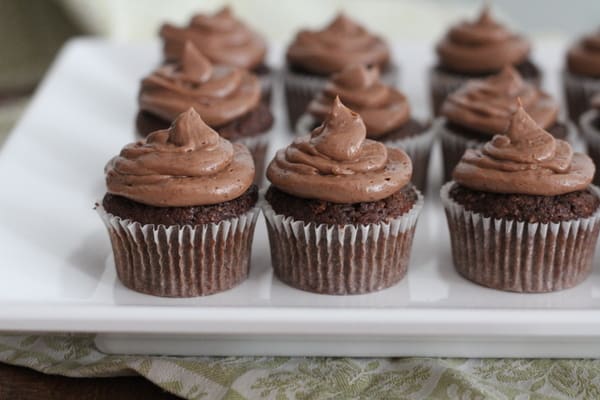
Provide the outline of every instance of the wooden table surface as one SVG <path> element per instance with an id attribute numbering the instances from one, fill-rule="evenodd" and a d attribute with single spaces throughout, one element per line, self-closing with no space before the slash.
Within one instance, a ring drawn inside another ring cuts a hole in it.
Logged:
<path id="1" fill-rule="evenodd" d="M 145 379 L 139 376 L 107 378 L 70 378 L 53 375 L 46 375 L 26 368 L 0 364 L 0 400 L 102 400 L 106 399 L 115 400 L 150 400 L 177 399 L 178 397 L 165 392 Z"/>

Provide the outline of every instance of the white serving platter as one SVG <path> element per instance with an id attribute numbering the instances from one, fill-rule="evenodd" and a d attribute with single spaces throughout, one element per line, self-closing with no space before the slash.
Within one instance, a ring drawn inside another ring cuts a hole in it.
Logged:
<path id="1" fill-rule="evenodd" d="M 158 44 L 117 44 L 91 39 L 78 39 L 65 46 L 27 111 L 0 152 L 0 331 L 97 332 L 97 346 L 105 352 L 195 355 L 285 355 L 525 357 L 600 357 L 600 269 L 579 287 L 552 294 L 514 294 L 483 288 L 461 278 L 452 267 L 445 218 L 437 199 L 440 162 L 436 151 L 427 203 L 418 226 L 408 276 L 397 286 L 374 294 L 339 297 L 312 294 L 293 289 L 276 280 L 271 272 L 265 227 L 262 218 L 256 232 L 250 278 L 232 291 L 203 298 L 167 299 L 138 294 L 125 288 L 116 278 L 108 237 L 92 206 L 104 193 L 103 166 L 132 137 L 139 79 L 159 62 Z M 409 43 L 396 46 L 396 54 L 402 65 L 403 83 L 417 114 L 427 115 L 426 68 L 431 62 L 431 45 Z M 550 90 L 556 93 L 562 48 L 555 44 L 539 45 L 537 57 L 545 64 Z M 289 139 L 278 107 L 279 133 L 273 147 L 281 146 Z M 270 54 L 276 60 L 280 52 Z"/>

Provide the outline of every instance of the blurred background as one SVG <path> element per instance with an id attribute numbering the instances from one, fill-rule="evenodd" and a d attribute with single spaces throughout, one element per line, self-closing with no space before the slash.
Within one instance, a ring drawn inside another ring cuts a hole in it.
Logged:
<path id="1" fill-rule="evenodd" d="M 0 144 L 26 105 L 29 98 L 63 43 L 71 37 L 78 35 L 94 35 L 117 41 L 154 41 L 160 24 L 165 21 L 181 24 L 186 23 L 194 12 L 212 12 L 227 4 L 231 5 L 238 16 L 274 43 L 285 45 L 300 27 L 320 27 L 341 9 L 390 41 L 413 40 L 432 42 L 442 35 L 449 25 L 461 19 L 474 17 L 484 2 L 490 3 L 497 18 L 508 25 L 531 36 L 532 40 L 552 40 L 566 43 L 583 33 L 595 29 L 600 23 L 600 0 L 497 0 L 493 1 L 469 0 L 191 0 L 0 0 Z"/>

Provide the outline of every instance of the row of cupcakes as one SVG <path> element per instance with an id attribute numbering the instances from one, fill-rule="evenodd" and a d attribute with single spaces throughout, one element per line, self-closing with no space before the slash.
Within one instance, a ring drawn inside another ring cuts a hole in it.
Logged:
<path id="1" fill-rule="evenodd" d="M 391 55 L 390 47 L 385 40 L 341 13 L 323 29 L 306 29 L 299 31 L 287 48 L 283 77 L 290 128 L 294 128 L 309 103 L 324 86 L 329 77 L 352 63 L 379 67 L 383 82 L 393 86 L 397 83 L 399 70 Z M 541 83 L 541 70 L 531 59 L 531 44 L 525 37 L 511 31 L 491 17 L 490 8 L 486 5 L 475 20 L 462 21 L 451 27 L 436 45 L 437 61 L 430 71 L 430 87 L 433 115 L 438 115 L 445 98 L 469 79 L 486 77 L 497 73 L 507 65 L 513 66 L 524 79 L 537 85 Z M 265 100 L 270 100 L 275 72 L 266 62 L 267 46 L 265 41 L 254 31 L 234 16 L 230 8 L 225 8 L 212 15 L 200 14 L 194 15 L 186 26 L 178 27 L 166 23 L 159 32 L 164 44 L 164 57 L 166 62 L 175 62 L 181 58 L 186 41 L 192 42 L 212 63 L 244 68 L 258 75 Z M 563 80 L 570 118 L 575 122 L 588 107 L 592 95 L 600 89 L 600 31 L 596 31 L 575 42 L 567 52 Z"/>
<path id="2" fill-rule="evenodd" d="M 108 229 L 119 279 L 130 289 L 154 295 L 174 297 L 207 295 L 232 288 L 247 278 L 255 224 L 261 209 L 267 224 L 273 269 L 278 278 L 292 287 L 317 293 L 341 295 L 367 293 L 389 287 L 400 281 L 407 273 L 415 228 L 424 198 L 410 182 L 412 171 L 411 159 L 404 151 L 367 138 L 367 128 L 360 115 L 344 106 L 337 96 L 323 122 L 308 134 L 297 137 L 289 146 L 278 151 L 266 171 L 271 184 L 263 197 L 253 183 L 255 170 L 250 151 L 242 144 L 228 141 L 207 125 L 193 108 L 180 115 L 168 129 L 158 130 L 139 141 L 128 145 L 105 166 L 107 193 L 96 208 Z M 507 129 L 476 149 L 467 149 L 453 171 L 453 180 L 443 186 L 440 193 L 447 217 L 455 269 L 469 280 L 488 287 L 515 292 L 547 292 L 573 287 L 589 276 L 600 226 L 600 190 L 591 184 L 596 166 L 586 154 L 574 153 L 569 143 L 545 131 L 520 104 L 509 118 Z"/>

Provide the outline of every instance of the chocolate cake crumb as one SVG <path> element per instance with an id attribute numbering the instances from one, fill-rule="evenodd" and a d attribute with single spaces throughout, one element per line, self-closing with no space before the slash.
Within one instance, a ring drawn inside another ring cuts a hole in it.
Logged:
<path id="1" fill-rule="evenodd" d="M 164 225 L 168 226 L 175 225 L 198 225 L 218 222 L 237 217 L 249 211 L 256 203 L 258 199 L 258 189 L 256 185 L 252 185 L 247 191 L 238 198 L 222 203 L 211 205 L 184 207 L 158 207 L 146 205 L 129 199 L 124 197 L 107 193 L 104 197 L 102 203 L 105 210 L 109 213 L 118 217 L 135 221 L 144 224 Z"/>
<path id="2" fill-rule="evenodd" d="M 340 204 L 314 199 L 307 199 L 293 196 L 282 191 L 271 185 L 266 194 L 266 199 L 277 214 L 282 214 L 307 223 L 313 222 L 333 225 L 360 224 L 371 224 L 383 222 L 399 217 L 409 211 L 417 200 L 417 195 L 414 187 L 410 185 L 388 197 L 378 201 L 347 204 Z"/>
<path id="3" fill-rule="evenodd" d="M 473 190 L 456 183 L 450 190 L 449 194 L 452 199 L 463 206 L 467 210 L 482 214 L 486 217 L 532 223 L 554 223 L 588 217 L 596 211 L 600 205 L 600 199 L 588 189 L 555 196 L 492 193 Z"/>

